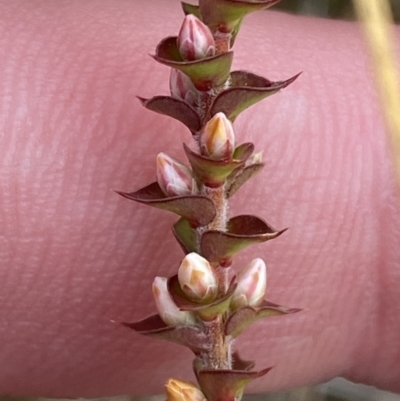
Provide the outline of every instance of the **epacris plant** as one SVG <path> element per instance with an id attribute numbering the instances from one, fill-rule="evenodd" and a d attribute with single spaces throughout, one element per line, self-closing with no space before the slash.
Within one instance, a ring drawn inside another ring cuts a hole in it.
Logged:
<path id="1" fill-rule="evenodd" d="M 254 153 L 254 143 L 237 143 L 233 122 L 240 113 L 257 102 L 276 93 L 293 82 L 298 75 L 284 81 L 274 82 L 247 71 L 231 71 L 233 56 L 232 48 L 244 17 L 251 12 L 266 9 L 280 0 L 199 0 L 199 6 L 182 3 L 185 17 L 178 36 L 165 38 L 158 44 L 154 60 L 170 68 L 170 96 L 156 96 L 150 99 L 139 98 L 147 109 L 175 118 L 184 124 L 191 133 L 190 144 L 183 144 L 189 165 L 184 164 L 163 153 L 158 154 L 156 162 L 157 181 L 135 192 L 119 194 L 128 199 L 175 213 L 180 217 L 171 229 L 185 255 L 176 275 L 168 278 L 156 277 L 153 283 L 153 292 L 158 313 L 138 322 L 125 325 L 141 334 L 175 342 L 190 348 L 195 355 L 193 366 L 199 386 L 171 378 L 166 385 L 168 401 L 189 400 L 230 401 L 240 400 L 245 384 L 266 374 L 271 368 L 253 372 L 254 362 L 242 360 L 231 344 L 249 325 L 262 318 L 295 313 L 298 309 L 281 306 L 264 299 L 266 290 L 267 274 L 264 261 L 257 257 L 235 275 L 231 267 L 234 255 L 244 248 L 273 239 L 281 235 L 285 230 L 276 230 L 262 219 L 252 215 L 227 216 L 229 199 L 250 179 L 263 168 L 262 152 Z"/>

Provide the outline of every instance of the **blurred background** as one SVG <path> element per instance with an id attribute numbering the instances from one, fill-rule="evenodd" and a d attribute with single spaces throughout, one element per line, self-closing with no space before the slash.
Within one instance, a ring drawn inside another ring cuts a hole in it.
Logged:
<path id="1" fill-rule="evenodd" d="M 274 6 L 274 10 L 280 9 L 280 10 L 289 12 L 294 14 L 313 15 L 319 16 L 324 18 L 341 19 L 351 20 L 355 19 L 355 15 L 352 0 L 282 0 L 278 5 Z M 391 0 L 392 10 L 396 23 L 400 23 L 400 0 Z"/>
<path id="2" fill-rule="evenodd" d="M 311 386 L 275 394 L 251 395 L 244 397 L 244 401 L 400 401 L 400 395 L 387 392 L 381 391 L 373 387 L 351 383 L 341 378 L 337 378 L 327 383 L 316 386 Z M 352 2 L 351 0 L 282 0 L 278 5 L 274 6 L 274 10 L 279 10 L 293 14 L 312 15 L 323 18 L 353 20 L 355 19 L 355 14 Z M 151 397 L 143 398 L 118 397 L 111 399 L 99 399 L 96 401 L 165 401 L 165 395 Z M 395 23 L 400 24 L 400 0 L 390 0 Z M 0 397 L 0 401 L 51 401 L 48 399 L 42 398 L 36 399 L 22 398 Z"/>

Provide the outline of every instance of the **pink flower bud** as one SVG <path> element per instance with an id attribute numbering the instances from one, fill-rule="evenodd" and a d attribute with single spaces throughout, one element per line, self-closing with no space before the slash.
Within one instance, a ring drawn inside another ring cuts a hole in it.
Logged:
<path id="1" fill-rule="evenodd" d="M 161 188 L 167 196 L 172 196 L 189 195 L 192 193 L 193 179 L 191 172 L 187 167 L 170 157 L 164 153 L 159 153 L 156 158 L 157 180 Z"/>
<path id="2" fill-rule="evenodd" d="M 207 260 L 198 254 L 193 252 L 185 256 L 178 270 L 178 280 L 182 289 L 191 300 L 196 301 L 210 302 L 215 299 L 218 291 L 218 280 L 215 271 Z"/>
<path id="3" fill-rule="evenodd" d="M 215 43 L 210 29 L 199 19 L 190 13 L 185 18 L 182 24 L 177 40 L 178 49 L 183 59 L 189 61 L 200 59 L 212 56 L 215 54 Z"/>
<path id="4" fill-rule="evenodd" d="M 171 298 L 167 286 L 167 279 L 162 277 L 156 277 L 153 282 L 152 288 L 153 294 L 155 300 L 156 306 L 160 316 L 165 323 L 170 326 L 187 325 L 193 325 L 196 323 L 193 314 L 190 312 L 184 311 L 180 311 Z"/>
<path id="5" fill-rule="evenodd" d="M 263 300 L 265 295 L 267 283 L 267 279 L 266 266 L 263 260 L 259 258 L 255 258 L 238 276 L 238 285 L 232 297 L 231 304 L 232 309 L 237 309 L 244 306 L 258 306 Z"/>
<path id="6" fill-rule="evenodd" d="M 231 158 L 235 147 L 235 135 L 232 123 L 230 121 L 223 112 L 219 112 L 210 119 L 205 126 L 200 138 L 200 142 L 202 153 L 213 159 L 220 159 Z"/>
<path id="7" fill-rule="evenodd" d="M 175 379 L 169 379 L 165 387 L 167 396 L 167 401 L 207 401 L 204 395 L 196 386 L 191 383 L 182 381 Z"/>
<path id="8" fill-rule="evenodd" d="M 169 84 L 170 86 L 170 90 L 172 97 L 182 100 L 193 106 L 197 105 L 197 101 L 198 95 L 196 90 L 192 82 L 189 77 L 180 71 L 175 69 L 171 69 L 170 80 Z"/>

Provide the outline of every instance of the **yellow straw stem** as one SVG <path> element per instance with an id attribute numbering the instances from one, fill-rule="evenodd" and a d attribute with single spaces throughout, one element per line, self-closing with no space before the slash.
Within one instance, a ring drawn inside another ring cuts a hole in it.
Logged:
<path id="1" fill-rule="evenodd" d="M 397 182 L 400 190 L 400 91 L 398 73 L 395 56 L 393 20 L 389 2 L 388 0 L 353 0 L 357 15 L 363 26 L 370 50 L 376 73 L 377 83 L 381 99 L 382 107 L 391 141 L 394 159 L 394 166 L 396 170 Z"/>

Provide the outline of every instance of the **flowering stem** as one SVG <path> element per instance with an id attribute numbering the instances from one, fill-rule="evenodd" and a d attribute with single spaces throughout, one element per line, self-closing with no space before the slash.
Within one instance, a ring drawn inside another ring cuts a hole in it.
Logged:
<path id="1" fill-rule="evenodd" d="M 205 369 L 231 369 L 231 353 L 229 340 L 224 333 L 224 320 L 222 315 L 220 314 L 213 320 L 209 322 L 204 322 L 205 333 L 211 345 L 211 350 L 207 352 L 202 353 L 201 356 Z"/>

